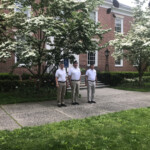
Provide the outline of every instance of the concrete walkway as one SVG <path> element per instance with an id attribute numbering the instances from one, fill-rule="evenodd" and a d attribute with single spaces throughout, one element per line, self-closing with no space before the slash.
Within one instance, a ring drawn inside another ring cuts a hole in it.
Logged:
<path id="1" fill-rule="evenodd" d="M 30 103 L 14 104 L 4 105 L 0 105 L 0 130 L 11 130 L 27 126 L 32 126 L 41 125 L 54 122 L 58 122 L 64 120 L 68 120 L 72 119 L 83 118 L 91 116 L 95 116 L 108 113 L 116 112 L 118 111 L 131 109 L 145 107 L 149 107 L 150 105 L 150 93 L 134 92 L 119 90 L 108 88 L 105 88 L 101 89 L 96 89 L 96 104 L 89 104 L 87 103 L 86 94 L 87 94 L 85 89 L 80 92 L 82 96 L 80 100 L 80 105 L 78 106 L 73 106 L 70 104 L 72 100 L 66 100 L 66 105 L 67 103 L 68 107 L 58 108 L 56 105 L 56 101 L 50 101 L 42 102 Z"/>

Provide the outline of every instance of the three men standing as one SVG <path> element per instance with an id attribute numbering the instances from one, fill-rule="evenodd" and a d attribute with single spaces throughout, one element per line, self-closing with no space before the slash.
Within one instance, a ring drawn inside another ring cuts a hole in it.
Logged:
<path id="1" fill-rule="evenodd" d="M 64 61 L 60 62 L 60 67 L 56 72 L 55 77 L 57 90 L 57 94 L 58 106 L 59 107 L 63 106 L 66 107 L 66 105 L 64 101 L 64 97 L 66 92 L 66 86 L 68 86 L 67 80 L 67 76 L 66 71 L 64 68 Z M 72 91 L 72 105 L 79 105 L 78 100 L 79 96 L 80 84 L 81 76 L 81 72 L 79 68 L 78 67 L 78 62 L 76 61 L 73 62 L 73 67 L 69 70 L 68 77 Z M 94 99 L 95 89 L 97 78 L 97 74 L 95 68 L 94 70 L 94 65 L 92 62 L 90 65 L 90 70 L 89 68 L 86 72 L 85 80 L 85 84 L 87 87 L 87 95 L 88 103 L 96 103 Z"/>

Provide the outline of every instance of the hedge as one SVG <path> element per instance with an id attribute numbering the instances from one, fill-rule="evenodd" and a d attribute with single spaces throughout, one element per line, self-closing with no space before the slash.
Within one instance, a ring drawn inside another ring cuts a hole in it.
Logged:
<path id="1" fill-rule="evenodd" d="M 34 90 L 36 90 L 38 85 L 38 81 L 36 80 L 26 80 L 22 81 L 18 80 L 11 80 L 13 81 L 7 80 L 0 80 L 0 92 L 5 92 L 12 91 L 17 89 L 18 91 L 18 89 L 23 90 L 29 88 L 27 89 L 31 89 L 31 91 Z M 52 82 L 48 82 L 44 81 L 46 82 L 41 82 L 40 87 L 53 88 L 54 88 L 55 84 Z"/>
<path id="2" fill-rule="evenodd" d="M 17 75 L 15 75 L 7 73 L 0 73 L 0 80 L 19 80 L 19 76 Z"/>
<path id="3" fill-rule="evenodd" d="M 99 71 L 97 75 L 98 79 L 99 80 L 103 82 L 103 83 L 108 84 L 112 86 L 115 86 L 121 83 L 125 78 L 130 79 L 137 78 L 138 76 L 138 72 L 102 72 L 101 74 Z M 150 72 L 146 72 L 145 71 L 144 76 L 150 76 Z"/>

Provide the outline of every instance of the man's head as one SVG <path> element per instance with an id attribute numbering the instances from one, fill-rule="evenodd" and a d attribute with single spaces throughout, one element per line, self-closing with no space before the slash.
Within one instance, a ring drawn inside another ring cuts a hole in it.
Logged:
<path id="1" fill-rule="evenodd" d="M 64 61 L 60 61 L 59 65 L 62 70 L 64 67 Z"/>
<path id="2" fill-rule="evenodd" d="M 73 62 L 73 65 L 76 69 L 78 66 L 78 62 L 76 60 Z"/>
<path id="3" fill-rule="evenodd" d="M 94 63 L 90 63 L 90 68 L 93 69 L 94 69 Z"/>

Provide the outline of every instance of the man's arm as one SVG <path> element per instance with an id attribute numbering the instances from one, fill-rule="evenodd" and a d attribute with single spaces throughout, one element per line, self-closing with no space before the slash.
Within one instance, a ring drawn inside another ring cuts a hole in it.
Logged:
<path id="1" fill-rule="evenodd" d="M 85 76 L 85 83 L 86 87 L 88 85 L 87 81 L 88 83 L 88 71 L 87 69 Z"/>
<path id="2" fill-rule="evenodd" d="M 68 77 L 70 85 L 71 87 L 72 85 L 71 80 L 71 76 L 69 75 Z"/>
<path id="3" fill-rule="evenodd" d="M 79 68 L 80 72 L 80 79 L 79 79 L 81 82 L 81 70 Z"/>
<path id="4" fill-rule="evenodd" d="M 88 84 L 87 83 L 88 77 L 89 76 L 85 75 L 85 83 L 86 87 Z"/>
<path id="5" fill-rule="evenodd" d="M 68 81 L 69 79 L 70 86 L 72 86 L 71 81 L 71 70 L 70 68 L 68 75 Z"/>
<path id="6" fill-rule="evenodd" d="M 57 76 L 55 79 L 56 83 L 56 87 L 59 87 L 58 80 Z"/>
<path id="7" fill-rule="evenodd" d="M 66 73 L 66 83 L 67 89 L 69 86 L 68 81 L 69 79 L 69 75 L 68 77 Z"/>
<path id="8" fill-rule="evenodd" d="M 96 72 L 96 80 L 95 78 L 97 84 L 97 70 Z"/>

